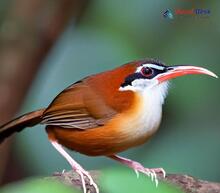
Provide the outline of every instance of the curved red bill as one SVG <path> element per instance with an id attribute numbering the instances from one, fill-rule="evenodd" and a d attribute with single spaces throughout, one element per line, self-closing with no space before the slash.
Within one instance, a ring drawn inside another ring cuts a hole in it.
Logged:
<path id="1" fill-rule="evenodd" d="M 204 74 L 217 78 L 219 77 L 214 73 L 204 68 L 195 66 L 174 66 L 172 67 L 168 67 L 168 68 L 167 72 L 164 73 L 159 75 L 157 78 L 157 79 L 160 83 L 177 77 L 186 75 L 191 74 Z"/>

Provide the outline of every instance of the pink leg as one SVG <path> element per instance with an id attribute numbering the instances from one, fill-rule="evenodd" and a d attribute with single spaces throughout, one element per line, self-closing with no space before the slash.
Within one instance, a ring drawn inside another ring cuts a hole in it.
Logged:
<path id="1" fill-rule="evenodd" d="M 87 171 L 86 171 L 74 160 L 72 158 L 64 149 L 60 144 L 55 141 L 51 141 L 51 143 L 60 154 L 66 159 L 73 169 L 74 170 L 80 175 L 82 183 L 83 191 L 85 193 L 87 193 L 86 189 L 86 185 L 84 177 L 87 177 L 89 179 L 90 183 L 90 185 L 91 185 L 95 188 L 96 192 L 97 193 L 99 193 L 99 190 L 97 185 L 93 180 L 92 178 Z"/>
<path id="2" fill-rule="evenodd" d="M 110 158 L 120 162 L 121 163 L 126 165 L 131 168 L 136 172 L 138 178 L 139 174 L 139 172 L 143 173 L 148 176 L 151 176 L 152 180 L 154 180 L 156 184 L 156 186 L 158 185 L 158 181 L 156 173 L 162 173 L 164 178 L 166 175 L 166 174 L 163 168 L 151 168 L 153 169 L 146 168 L 139 163 L 135 161 L 125 158 L 122 157 L 117 155 L 110 155 L 112 156 L 107 156 Z"/>

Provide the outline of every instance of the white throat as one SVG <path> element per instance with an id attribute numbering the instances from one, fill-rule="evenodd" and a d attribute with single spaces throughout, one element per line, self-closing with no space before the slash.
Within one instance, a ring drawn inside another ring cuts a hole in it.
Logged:
<path id="1" fill-rule="evenodd" d="M 142 108 L 140 108 L 140 112 L 139 112 L 142 119 L 138 120 L 141 122 L 139 123 L 144 125 L 142 129 L 143 132 L 145 132 L 157 129 L 160 123 L 162 114 L 162 106 L 163 104 L 168 91 L 168 82 L 166 82 L 161 84 L 160 84 L 150 88 L 144 89 L 144 90 L 139 92 L 139 93 L 142 97 L 143 102 L 142 103 Z"/>
<path id="2" fill-rule="evenodd" d="M 158 128 L 161 120 L 162 110 L 162 106 L 168 90 L 168 81 L 150 88 L 146 88 L 143 90 L 137 91 L 140 97 L 140 106 L 136 112 L 132 116 L 128 117 L 127 122 L 127 126 L 126 130 L 131 132 L 133 137 L 136 138 L 142 138 L 151 133 L 154 133 Z"/>
<path id="3" fill-rule="evenodd" d="M 167 82 L 163 82 L 165 83 L 161 83 L 148 88 L 146 88 L 142 90 L 137 91 L 142 97 L 143 95 L 143 100 L 150 104 L 147 105 L 151 105 L 154 106 L 154 104 L 157 105 L 161 105 L 163 104 L 165 99 L 168 92 L 169 83 Z"/>

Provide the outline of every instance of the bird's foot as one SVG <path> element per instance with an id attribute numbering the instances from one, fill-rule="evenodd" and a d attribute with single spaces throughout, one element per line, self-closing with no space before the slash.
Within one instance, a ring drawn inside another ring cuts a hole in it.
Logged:
<path id="1" fill-rule="evenodd" d="M 90 186 L 93 186 L 95 190 L 96 193 L 99 193 L 99 189 L 97 185 L 94 181 L 89 173 L 90 172 L 85 171 L 80 165 L 76 166 L 72 169 L 74 169 L 76 173 L 78 173 L 81 179 L 83 191 L 85 193 L 87 193 L 86 183 L 85 178 L 88 178 Z"/>
<path id="2" fill-rule="evenodd" d="M 81 179 L 83 191 L 85 193 L 87 193 L 86 183 L 85 178 L 88 178 L 90 185 L 94 187 L 96 193 L 99 193 L 99 189 L 97 185 L 94 181 L 89 173 L 85 170 L 73 159 L 72 158 L 64 149 L 60 144 L 55 141 L 51 141 L 51 143 L 63 156 L 69 163 L 73 169 L 78 175 L 79 173 L 79 175 Z"/>
<path id="3" fill-rule="evenodd" d="M 146 168 L 142 165 L 140 163 L 133 161 L 132 162 L 130 168 L 131 166 L 132 170 L 133 168 L 137 176 L 138 179 L 139 177 L 139 172 L 144 174 L 152 178 L 150 179 L 154 182 L 155 182 L 156 187 L 157 187 L 159 182 L 158 179 L 157 174 L 162 174 L 165 179 L 166 174 L 164 169 L 162 168 Z"/>
<path id="4" fill-rule="evenodd" d="M 151 177 L 152 181 L 154 181 L 156 185 L 157 188 L 158 184 L 158 181 L 157 174 L 162 174 L 165 179 L 166 174 L 165 170 L 162 168 L 146 168 L 138 162 L 125 158 L 121 157 L 117 155 L 111 155 L 113 156 L 108 156 L 111 158 L 122 163 L 123 164 L 124 164 L 133 169 L 137 175 L 137 179 L 139 176 L 139 172 L 144 174 L 150 177 Z"/>

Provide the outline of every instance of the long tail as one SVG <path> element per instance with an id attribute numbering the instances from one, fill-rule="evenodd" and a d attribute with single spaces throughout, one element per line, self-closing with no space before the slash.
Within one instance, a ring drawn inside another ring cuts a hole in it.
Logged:
<path id="1" fill-rule="evenodd" d="M 4 140 L 6 138 L 13 134 L 15 132 L 19 132 L 24 129 L 24 128 L 33 126 L 41 122 L 43 113 L 45 110 L 46 109 L 41 109 L 23 115 L 1 126 L 0 127 L 0 142 L 1 144 Z"/>

